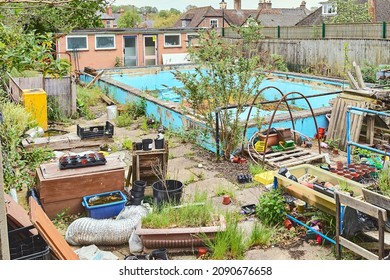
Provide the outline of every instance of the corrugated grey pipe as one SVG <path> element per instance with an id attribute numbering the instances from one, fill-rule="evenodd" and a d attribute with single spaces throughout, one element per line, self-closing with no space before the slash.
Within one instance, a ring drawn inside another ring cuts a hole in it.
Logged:
<path id="1" fill-rule="evenodd" d="M 78 219 L 71 223 L 66 232 L 65 239 L 70 245 L 78 246 L 76 245 L 89 245 L 93 244 L 98 245 L 122 245 L 128 243 L 131 234 L 143 217 L 147 215 L 148 211 L 147 209 L 141 206 L 128 206 L 118 215 L 117 219 L 99 219 L 87 218 L 87 217 Z M 125 216 L 122 215 L 124 210 L 126 212 Z"/>

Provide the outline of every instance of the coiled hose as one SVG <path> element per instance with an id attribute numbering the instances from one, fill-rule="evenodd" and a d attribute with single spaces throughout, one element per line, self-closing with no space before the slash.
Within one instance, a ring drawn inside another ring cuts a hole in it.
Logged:
<path id="1" fill-rule="evenodd" d="M 77 246 L 78 245 L 89 245 L 93 244 L 98 245 L 120 245 L 128 243 L 130 236 L 143 217 L 147 215 L 148 211 L 144 206 L 126 206 L 118 216 L 116 219 L 95 219 L 86 217 L 78 219 L 71 223 L 68 228 L 65 235 L 65 240 L 71 245 Z"/>

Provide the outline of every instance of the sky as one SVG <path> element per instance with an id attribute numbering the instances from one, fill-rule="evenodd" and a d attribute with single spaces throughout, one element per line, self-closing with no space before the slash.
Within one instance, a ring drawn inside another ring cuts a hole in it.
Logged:
<path id="1" fill-rule="evenodd" d="M 188 5 L 194 5 L 198 7 L 207 6 L 212 6 L 215 8 L 219 8 L 219 3 L 222 0 L 182 0 L 178 1 L 166 0 L 115 0 L 114 5 L 133 5 L 137 7 L 150 6 L 155 7 L 159 10 L 164 10 L 174 8 L 183 12 Z M 295 8 L 299 6 L 302 0 L 272 0 L 272 7 L 277 8 Z M 260 0 L 241 0 L 242 9 L 256 9 Z M 312 7 L 318 7 L 320 6 L 319 2 L 325 2 L 325 0 L 306 0 L 306 6 L 309 10 Z M 234 0 L 225 0 L 228 9 L 234 9 Z"/>

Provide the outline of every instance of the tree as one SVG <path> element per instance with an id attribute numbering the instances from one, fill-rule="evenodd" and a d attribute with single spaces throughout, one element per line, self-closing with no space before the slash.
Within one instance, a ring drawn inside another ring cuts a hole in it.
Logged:
<path id="1" fill-rule="evenodd" d="M 100 0 L 86 1 L 82 0 L 56 1 L 52 0 L 44 1 L 25 1 L 11 0 L 10 2 L 4 3 L 0 3 L 2 14 L 4 16 L 0 16 L 0 22 L 1 22 L 8 26 L 13 25 L 21 26 L 24 31 L 28 32 L 33 30 L 37 33 L 54 32 L 68 32 L 76 28 L 86 28 L 103 26 L 99 17 L 98 12 L 103 12 L 109 0 Z"/>
<path id="2" fill-rule="evenodd" d="M 118 20 L 118 27 L 121 28 L 131 28 L 138 27 L 138 26 L 141 22 L 141 18 L 139 14 L 134 10 L 127 10 Z"/>
<path id="3" fill-rule="evenodd" d="M 367 3 L 361 4 L 356 3 L 356 0 L 333 0 L 332 2 L 337 8 L 337 14 L 329 20 L 332 23 L 363 23 L 372 21 L 372 17 L 368 11 L 368 7 Z"/>
<path id="4" fill-rule="evenodd" d="M 163 28 L 172 27 L 176 21 L 180 19 L 180 11 L 179 11 L 175 9 L 172 9 L 168 10 L 161 10 L 158 14 L 154 16 L 154 22 L 153 26 L 156 28 Z"/>
<path id="5" fill-rule="evenodd" d="M 207 127 L 212 128 L 207 132 L 215 136 L 215 113 L 218 108 L 224 108 L 232 104 L 238 106 L 233 110 L 220 110 L 220 137 L 225 158 L 229 158 L 231 153 L 237 146 L 241 138 L 243 126 L 240 119 L 240 115 L 244 112 L 246 105 L 253 100 L 253 95 L 257 91 L 264 76 L 263 72 L 264 68 L 259 55 L 248 55 L 248 50 L 252 46 L 253 39 L 259 37 L 246 35 L 244 40 L 233 43 L 227 41 L 220 37 L 215 30 L 209 30 L 200 33 L 199 42 L 198 46 L 191 46 L 189 49 L 191 60 L 197 65 L 194 73 L 176 71 L 174 76 L 184 84 L 184 88 L 173 88 L 177 93 L 181 95 L 186 102 L 190 103 L 194 111 L 198 114 L 202 115 Z"/>
<path id="6" fill-rule="evenodd" d="M 158 9 L 155 7 L 148 6 L 144 6 L 144 7 L 139 8 L 139 12 L 142 14 L 153 14 L 158 13 Z"/>

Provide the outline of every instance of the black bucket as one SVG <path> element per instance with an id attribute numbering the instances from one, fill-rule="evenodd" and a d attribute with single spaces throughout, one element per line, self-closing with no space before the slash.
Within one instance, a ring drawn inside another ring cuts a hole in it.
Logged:
<path id="1" fill-rule="evenodd" d="M 156 139 L 154 140 L 155 144 L 155 149 L 163 149 L 164 147 L 164 139 Z"/>
<path id="2" fill-rule="evenodd" d="M 147 184 L 146 181 L 139 180 L 135 180 L 137 181 L 134 181 L 132 189 L 134 191 L 138 191 L 136 192 L 142 191 L 142 192 L 144 191 Z"/>
<path id="3" fill-rule="evenodd" d="M 138 198 L 133 198 L 133 196 L 130 200 L 129 205 L 141 205 L 142 200 L 143 202 L 144 197 Z"/>
<path id="4" fill-rule="evenodd" d="M 158 206 L 159 207 L 163 204 L 165 203 L 176 204 L 176 205 L 180 203 L 182 192 L 184 186 L 182 182 L 175 180 L 166 180 L 165 185 L 160 181 L 154 182 L 152 185 L 153 190 L 154 204 Z"/>
<path id="5" fill-rule="evenodd" d="M 152 139 L 143 139 L 142 142 L 143 150 L 145 151 L 150 150 L 152 149 L 152 145 L 153 141 Z"/>

